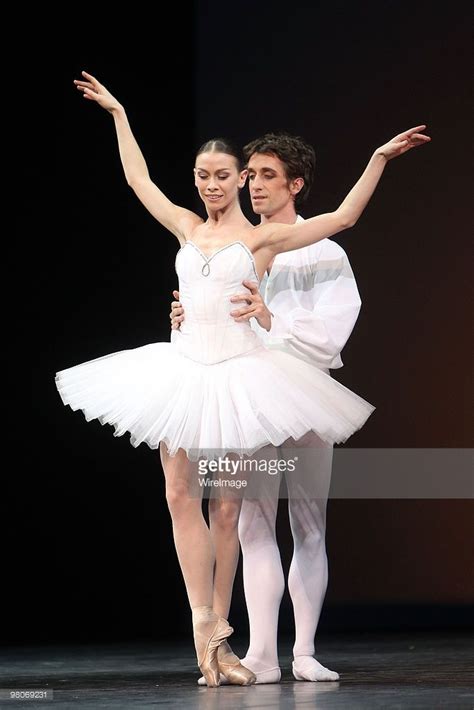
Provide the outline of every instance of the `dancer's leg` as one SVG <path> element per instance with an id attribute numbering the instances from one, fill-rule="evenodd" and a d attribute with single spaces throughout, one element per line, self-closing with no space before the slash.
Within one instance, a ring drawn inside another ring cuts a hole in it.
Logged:
<path id="1" fill-rule="evenodd" d="M 314 657 L 314 639 L 328 583 L 328 563 L 325 543 L 327 496 L 329 491 L 333 452 L 332 447 L 319 439 L 316 434 L 309 433 L 297 442 L 287 441 L 282 451 L 294 446 L 299 452 L 297 469 L 286 476 L 289 499 L 289 515 L 294 544 L 294 552 L 289 573 L 288 584 L 294 610 L 296 633 L 294 648 L 293 673 L 298 680 L 335 680 L 339 678 L 338 674 L 322 666 Z"/>
<path id="2" fill-rule="evenodd" d="M 209 511 L 210 529 L 215 551 L 216 561 L 214 579 L 213 610 L 220 616 L 228 618 L 230 607 L 233 587 L 240 551 L 238 535 L 238 521 L 243 498 L 227 490 L 214 489 L 214 495 L 209 501 Z M 233 651 L 228 642 L 224 641 L 218 648 L 218 663 L 222 674 L 220 683 L 228 682 L 240 685 L 249 685 L 255 682 L 255 675 L 248 670 Z"/>
<path id="3" fill-rule="evenodd" d="M 279 609 L 285 586 L 279 550 L 277 545 L 275 528 L 280 484 L 280 475 L 270 475 L 262 470 L 253 475 L 261 476 L 258 499 L 244 499 L 239 521 L 239 534 L 243 557 L 243 573 L 245 596 L 249 619 L 250 635 L 249 649 L 242 663 L 256 674 L 258 683 L 270 683 L 279 682 L 281 675 L 278 662 L 277 637 Z M 276 459 L 277 455 L 274 447 L 269 447 L 259 453 L 259 459 Z"/>
<path id="4" fill-rule="evenodd" d="M 160 453 L 166 484 L 166 497 L 172 520 L 174 541 L 191 608 L 206 606 L 213 607 L 213 581 L 215 558 L 214 548 L 209 529 L 203 515 L 201 499 L 192 494 L 190 483 L 193 472 L 193 463 L 188 460 L 183 450 L 179 450 L 175 457 L 170 457 L 165 446 L 161 442 Z"/>
<path id="5" fill-rule="evenodd" d="M 214 545 L 216 563 L 214 577 L 213 600 L 213 608 L 216 613 L 224 618 L 228 618 L 230 608 L 233 586 L 240 552 L 238 534 L 238 524 L 242 501 L 242 497 L 228 490 L 213 489 L 212 496 L 209 501 L 209 517 L 211 537 Z"/>
<path id="6" fill-rule="evenodd" d="M 190 604 L 192 609 L 194 638 L 198 663 L 208 686 L 220 685 L 220 677 L 217 655 L 218 647 L 233 632 L 226 620 L 215 614 L 212 608 L 213 599 L 214 549 L 209 529 L 203 516 L 201 499 L 192 494 L 190 485 L 193 465 L 187 458 L 184 451 L 180 450 L 175 457 L 170 457 L 163 442 L 160 447 L 160 454 L 166 482 L 166 496 L 172 520 L 174 541 Z"/>

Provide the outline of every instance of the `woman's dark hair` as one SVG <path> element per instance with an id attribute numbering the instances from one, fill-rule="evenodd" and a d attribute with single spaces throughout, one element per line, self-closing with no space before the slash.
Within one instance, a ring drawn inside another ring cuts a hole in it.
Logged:
<path id="1" fill-rule="evenodd" d="M 244 161 L 242 153 L 232 142 L 224 138 L 214 138 L 204 143 L 198 150 L 196 154 L 196 157 L 203 153 L 210 152 L 218 152 L 228 154 L 235 158 L 239 172 L 244 169 Z"/>
<path id="2" fill-rule="evenodd" d="M 305 184 L 295 198 L 295 209 L 299 208 L 305 201 L 313 183 L 316 159 L 314 149 L 303 138 L 284 133 L 268 133 L 244 146 L 243 151 L 246 166 L 253 154 L 270 154 L 277 157 L 283 163 L 288 180 L 293 180 L 297 178 L 303 178 Z"/>

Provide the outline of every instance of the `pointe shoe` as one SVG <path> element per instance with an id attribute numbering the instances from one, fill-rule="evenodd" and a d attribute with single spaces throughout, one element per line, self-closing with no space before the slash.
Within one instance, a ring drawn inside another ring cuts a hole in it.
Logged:
<path id="1" fill-rule="evenodd" d="M 280 682 L 281 678 L 281 669 L 277 666 L 265 670 L 253 672 L 256 677 L 255 685 L 270 684 L 276 684 Z M 220 685 L 229 685 L 230 683 L 221 671 L 220 676 Z M 205 686 L 206 682 L 204 677 L 200 677 L 197 682 L 199 686 Z M 250 669 L 242 663 L 244 668 Z M 248 662 L 244 659 L 244 663 Z"/>
<path id="2" fill-rule="evenodd" d="M 219 646 L 217 650 L 218 667 L 220 672 L 230 684 L 245 686 L 253 685 L 256 681 L 256 677 L 254 673 L 240 663 L 240 659 L 233 651 L 228 643 L 225 639 Z"/>
<path id="3" fill-rule="evenodd" d="M 233 629 L 226 620 L 214 614 L 214 618 L 199 621 L 193 626 L 198 665 L 204 677 L 208 687 L 216 687 L 220 685 L 220 676 L 217 655 L 219 645 L 228 637 L 233 633 Z"/>

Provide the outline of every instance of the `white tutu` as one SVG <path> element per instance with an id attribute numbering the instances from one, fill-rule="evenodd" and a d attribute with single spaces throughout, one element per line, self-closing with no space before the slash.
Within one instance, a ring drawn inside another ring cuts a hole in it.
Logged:
<path id="1" fill-rule="evenodd" d="M 163 440 L 171 456 L 183 449 L 192 461 L 204 456 L 209 459 L 229 452 L 250 455 L 267 444 L 279 445 L 292 436 L 296 440 L 311 430 L 330 444 L 343 442 L 363 425 L 374 409 L 372 405 L 314 366 L 283 352 L 269 349 L 262 345 L 248 323 L 236 323 L 229 312 L 237 306 L 229 302 L 230 296 L 243 291 L 242 280 L 257 278 L 252 255 L 242 242 L 235 242 L 219 250 L 209 259 L 190 241 L 178 252 L 177 265 L 180 282 L 180 298 L 186 315 L 180 332 L 176 331 L 172 343 L 161 342 L 104 356 L 56 373 L 56 384 L 64 404 L 83 411 L 87 420 L 95 419 L 114 426 L 116 437 L 129 432 L 132 445 L 136 447 L 143 442 L 155 450 Z"/>

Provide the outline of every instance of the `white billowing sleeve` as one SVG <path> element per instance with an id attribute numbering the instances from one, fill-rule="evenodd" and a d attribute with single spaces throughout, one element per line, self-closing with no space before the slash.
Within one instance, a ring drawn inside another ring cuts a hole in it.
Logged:
<path id="1" fill-rule="evenodd" d="M 266 304 L 272 314 L 272 323 L 270 332 L 253 325 L 266 346 L 285 350 L 322 368 L 335 369 L 343 366 L 340 355 L 356 323 L 361 307 L 361 301 L 354 275 L 345 251 L 335 242 L 326 239 L 320 242 L 321 246 L 315 250 L 316 244 L 298 251 L 306 252 L 300 264 L 278 264 L 277 276 L 268 284 Z"/>

